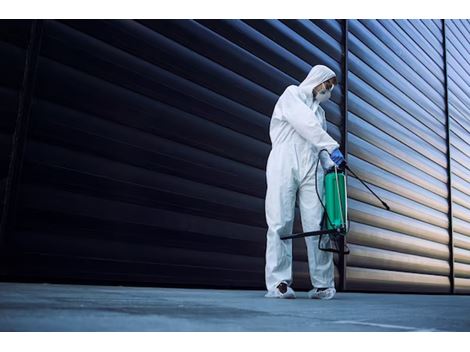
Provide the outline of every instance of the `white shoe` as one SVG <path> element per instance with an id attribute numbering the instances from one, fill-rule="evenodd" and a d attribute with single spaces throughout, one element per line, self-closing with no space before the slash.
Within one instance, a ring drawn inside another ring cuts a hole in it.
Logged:
<path id="1" fill-rule="evenodd" d="M 291 287 L 287 286 L 287 291 L 284 293 L 282 293 L 277 287 L 275 290 L 267 292 L 264 297 L 269 298 L 274 298 L 291 299 L 295 299 L 296 297 L 294 290 Z"/>
<path id="2" fill-rule="evenodd" d="M 308 297 L 312 299 L 321 299 L 328 300 L 332 299 L 335 295 L 336 291 L 335 288 L 328 288 L 325 290 L 319 290 L 318 288 L 314 288 L 308 292 Z"/>

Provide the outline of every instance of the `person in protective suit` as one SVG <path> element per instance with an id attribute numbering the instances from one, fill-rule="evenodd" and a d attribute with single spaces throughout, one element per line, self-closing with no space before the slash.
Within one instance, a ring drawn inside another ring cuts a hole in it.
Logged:
<path id="1" fill-rule="evenodd" d="M 319 151 L 326 148 L 327 152 L 320 153 L 320 161 L 325 170 L 335 165 L 339 166 L 344 160 L 338 144 L 327 132 L 325 113 L 320 104 L 328 100 L 337 81 L 335 73 L 326 66 L 316 65 L 310 71 L 305 79 L 298 86 L 294 85 L 287 87 L 276 103 L 270 123 L 270 137 L 272 144 L 266 167 L 267 189 L 265 203 L 266 219 L 268 227 L 267 236 L 265 276 L 267 293 L 264 297 L 281 298 L 295 298 L 295 293 L 291 287 L 292 281 L 292 240 L 283 240 L 279 237 L 292 233 L 295 210 L 295 202 L 298 197 L 303 232 L 320 230 L 323 209 L 315 189 L 315 172 Z M 318 250 L 319 236 L 305 237 L 307 249 L 309 272 L 313 288 L 308 294 L 309 298 L 330 299 L 335 295 L 333 253 Z M 318 167 L 318 193 L 323 196 L 323 169 Z"/>

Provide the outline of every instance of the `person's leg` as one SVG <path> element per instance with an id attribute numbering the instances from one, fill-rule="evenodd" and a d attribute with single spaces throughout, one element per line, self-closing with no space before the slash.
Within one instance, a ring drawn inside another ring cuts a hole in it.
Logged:
<path id="1" fill-rule="evenodd" d="M 289 166 L 288 155 L 281 160 L 276 160 L 283 158 L 283 154 L 272 155 L 267 168 L 267 190 L 265 203 L 266 219 L 268 227 L 267 236 L 265 276 L 266 286 L 268 291 L 274 292 L 278 286 L 281 293 L 285 292 L 292 282 L 292 240 L 281 240 L 279 237 L 292 233 L 295 211 L 295 205 L 297 186 L 295 179 L 294 171 Z M 282 285 L 283 281 L 286 285 Z"/>
<path id="2" fill-rule="evenodd" d="M 303 230 L 304 232 L 320 230 L 321 221 L 323 214 L 323 208 L 319 200 L 315 187 L 315 165 L 306 174 L 299 187 L 299 205 Z M 309 270 L 312 286 L 316 288 L 334 288 L 334 270 L 333 255 L 331 252 L 321 251 L 318 247 L 319 236 L 307 236 L 305 240 L 307 248 Z M 318 176 L 318 192 L 323 198 L 323 171 L 319 169 Z M 321 164 L 317 167 L 321 168 Z"/>

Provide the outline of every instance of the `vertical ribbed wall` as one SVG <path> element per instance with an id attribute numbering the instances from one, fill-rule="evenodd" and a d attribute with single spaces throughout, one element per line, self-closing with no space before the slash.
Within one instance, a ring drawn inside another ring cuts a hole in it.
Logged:
<path id="1" fill-rule="evenodd" d="M 21 278 L 136 282 L 166 285 L 263 288 L 266 225 L 264 213 L 266 159 L 270 150 L 269 121 L 276 100 L 287 86 L 302 81 L 313 64 L 329 65 L 343 81 L 343 22 L 334 20 L 239 20 L 45 21 L 44 27 L 30 127 L 20 188 L 17 229 L 8 235 L 11 245 L 10 276 Z M 348 156 L 350 165 L 393 209 L 388 213 L 354 177 L 349 177 L 349 198 L 351 229 L 348 240 L 351 253 L 347 258 L 347 290 L 418 292 L 450 292 L 450 246 L 448 198 L 444 42 L 442 20 L 348 20 Z M 446 21 L 453 210 L 455 291 L 470 292 L 470 113 L 470 26 L 468 21 Z M 8 147 L 16 116 L 18 89 L 21 84 L 25 44 L 28 40 L 30 21 L 16 22 L 0 21 L 0 107 L 1 179 L 5 179 L 8 166 Z M 329 132 L 341 143 L 344 98 L 341 83 L 325 106 Z M 309 289 L 304 240 L 295 240 L 294 245 L 294 288 Z M 298 216 L 294 230 L 302 231 Z"/>
<path id="2" fill-rule="evenodd" d="M 4 192 L 10 159 L 12 136 L 14 131 L 18 105 L 18 95 L 21 87 L 25 62 L 25 53 L 30 31 L 31 21 L 16 21 L 2 20 L 0 23 L 0 219 L 3 211 Z"/>
<path id="3" fill-rule="evenodd" d="M 146 282 L 164 284 L 253 287 L 261 288 L 264 284 L 265 221 L 264 210 L 266 158 L 269 152 L 269 120 L 276 100 L 286 87 L 303 79 L 314 63 L 325 63 L 341 75 L 341 27 L 338 21 L 174 21 L 45 21 L 31 125 L 21 190 L 19 216 L 22 220 L 14 236 L 15 260 L 12 271 L 17 275 L 83 279 Z M 296 242 L 295 253 L 296 288 L 309 288 L 304 242 Z M 339 139 L 342 95 L 339 89 L 326 108 L 332 134 Z"/>
<path id="4" fill-rule="evenodd" d="M 350 20 L 349 25 L 349 88 L 348 145 L 350 166 L 388 203 L 393 211 L 387 212 L 353 177 L 349 178 L 351 229 L 349 237 L 351 252 L 347 262 L 347 289 L 444 292 L 450 289 L 449 272 L 449 249 L 446 161 L 443 47 L 440 21 L 364 21 Z"/>
<path id="5" fill-rule="evenodd" d="M 450 20 L 446 21 L 448 74 L 450 127 L 452 184 L 454 242 L 455 274 L 455 290 L 459 293 L 470 293 L 470 287 L 470 38 L 470 21 Z"/>

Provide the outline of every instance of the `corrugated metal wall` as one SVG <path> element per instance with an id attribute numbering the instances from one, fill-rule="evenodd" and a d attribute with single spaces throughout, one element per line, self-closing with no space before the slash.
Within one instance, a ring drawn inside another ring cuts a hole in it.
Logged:
<path id="1" fill-rule="evenodd" d="M 338 73 L 339 82 L 343 82 L 344 38 L 343 21 L 327 20 L 197 20 L 175 20 L 167 21 L 45 21 L 24 167 L 20 184 L 18 219 L 13 233 L 9 233 L 10 275 L 17 277 L 153 283 L 166 285 L 263 288 L 266 223 L 264 218 L 265 168 L 269 149 L 269 118 L 278 96 L 289 85 L 301 81 L 313 64 L 326 64 Z M 348 159 L 351 166 L 394 210 L 387 213 L 353 176 L 349 178 L 351 229 L 348 239 L 351 253 L 347 258 L 347 290 L 450 292 L 452 269 L 448 197 L 445 57 L 442 21 L 366 21 L 348 20 L 348 95 L 343 97 L 341 84 L 325 107 L 331 133 L 341 144 L 343 107 L 348 104 Z M 468 170 L 470 121 L 469 108 L 469 22 L 446 21 L 452 178 L 455 271 L 457 292 L 470 291 L 470 230 L 470 198 Z M 304 241 L 294 241 L 294 287 L 302 290 L 309 287 Z M 4 66 L 21 65 L 7 42 L 9 29 L 2 31 L 1 49 L 12 58 Z M 15 87 L 2 79 L 0 93 L 15 109 L 16 101 L 6 98 L 4 86 Z M 301 230 L 298 217 L 294 228 Z"/>
<path id="2" fill-rule="evenodd" d="M 0 219 L 3 208 L 4 190 L 9 167 L 12 137 L 14 131 L 17 112 L 19 93 L 22 84 L 25 61 L 25 50 L 29 37 L 31 21 L 9 21 L 5 20 L 0 22 L 0 197 L 1 201 L 0 208 Z"/>
<path id="3" fill-rule="evenodd" d="M 442 30 L 440 21 L 363 21 L 351 20 L 349 24 L 349 52 L 348 139 L 349 163 L 358 174 L 373 185 L 373 189 L 391 206 L 393 212 L 387 212 L 354 178 L 350 178 L 351 233 L 349 239 L 351 250 L 347 267 L 347 288 L 351 289 L 447 292 L 450 287 L 449 247 L 446 160 L 446 135 L 445 124 L 443 38 L 439 34 Z"/>
<path id="4" fill-rule="evenodd" d="M 455 292 L 470 292 L 470 144 L 470 33 L 470 22 L 458 20 L 455 21 L 446 21 L 447 54 L 448 76 L 450 128 L 452 184 L 453 214 L 455 273 Z"/>
<path id="5" fill-rule="evenodd" d="M 277 98 L 288 85 L 297 83 L 304 78 L 313 62 L 321 62 L 341 72 L 341 27 L 337 21 L 182 21 L 45 21 L 32 116 L 20 194 L 19 223 L 11 240 L 15 253 L 11 269 L 14 275 L 161 283 L 167 284 L 250 287 L 262 287 L 264 282 L 265 223 L 264 215 L 265 165 L 270 148 L 268 129 L 270 116 Z M 296 250 L 296 278 L 299 287 L 308 287 L 305 245 L 299 241 Z M 332 128 L 341 121 L 340 107 L 343 97 L 338 90 L 327 110 Z M 338 128 L 332 131 L 339 138 Z"/>

